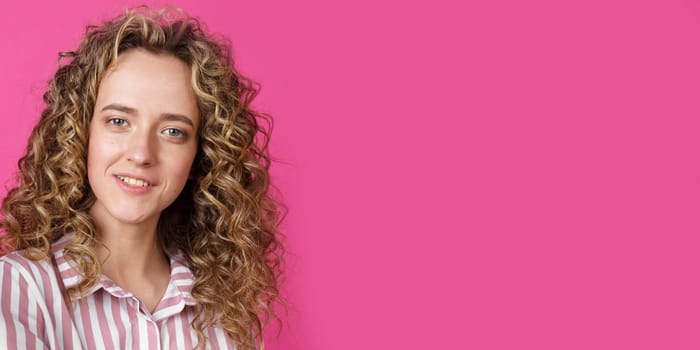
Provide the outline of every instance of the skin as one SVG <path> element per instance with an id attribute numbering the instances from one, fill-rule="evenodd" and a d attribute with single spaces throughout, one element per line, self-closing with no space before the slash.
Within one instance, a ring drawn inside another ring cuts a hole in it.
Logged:
<path id="1" fill-rule="evenodd" d="M 99 241 L 104 244 L 97 247 L 97 253 L 102 263 L 102 272 L 119 286 L 137 296 L 150 312 L 155 310 L 165 291 L 170 278 L 169 262 L 157 238 L 156 229 L 160 213 L 177 198 L 189 177 L 198 146 L 197 131 L 200 121 L 196 97 L 190 84 L 191 72 L 187 64 L 170 55 L 157 55 L 138 48 L 120 54 L 115 66 L 104 76 L 100 84 L 89 132 L 88 159 L 88 180 L 97 200 L 89 211 L 95 222 Z M 124 175 L 135 180 L 124 179 Z"/>

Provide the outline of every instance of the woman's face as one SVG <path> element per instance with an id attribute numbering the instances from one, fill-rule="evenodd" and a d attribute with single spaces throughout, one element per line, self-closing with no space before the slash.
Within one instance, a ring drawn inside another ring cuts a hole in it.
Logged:
<path id="1" fill-rule="evenodd" d="M 155 224 L 161 212 L 175 200 L 182 190 L 189 176 L 198 145 L 197 130 L 200 120 L 196 98 L 190 82 L 191 73 L 188 65 L 171 55 L 156 55 L 139 49 L 121 53 L 114 68 L 108 71 L 100 83 L 94 111 L 90 126 L 87 167 L 89 183 L 97 200 L 89 212 L 100 226 L 119 224 Z"/>

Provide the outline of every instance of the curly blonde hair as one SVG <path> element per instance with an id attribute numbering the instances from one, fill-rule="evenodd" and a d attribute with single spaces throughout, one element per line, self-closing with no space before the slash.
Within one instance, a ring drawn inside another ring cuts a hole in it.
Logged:
<path id="1" fill-rule="evenodd" d="M 48 258 L 53 242 L 69 232 L 74 239 L 65 247 L 65 255 L 75 261 L 84 279 L 67 292 L 72 295 L 83 293 L 98 280 L 101 269 L 94 248 L 97 243 L 95 225 L 87 210 L 96 202 L 86 177 L 88 131 L 101 79 L 120 54 L 128 50 L 138 48 L 157 54 L 171 54 L 191 66 L 193 89 L 197 97 L 202 122 L 199 131 L 199 149 L 193 165 L 193 176 L 175 202 L 162 213 L 157 227 L 161 243 L 169 249 L 179 249 L 184 253 L 195 276 L 192 293 L 197 302 L 193 326 L 199 341 L 198 347 L 205 343 L 204 329 L 215 324 L 223 328 L 241 350 L 264 348 L 263 329 L 270 320 L 278 319 L 274 309 L 281 300 L 280 291 L 283 251 L 278 232 L 281 208 L 271 194 L 268 145 L 271 120 L 269 116 L 253 111 L 250 105 L 258 90 L 257 85 L 237 72 L 230 54 L 230 44 L 206 33 L 200 21 L 177 10 L 168 9 L 156 11 L 141 7 L 129 10 L 123 15 L 96 26 L 88 26 L 83 40 L 76 51 L 60 53 L 72 60 L 58 69 L 43 97 L 46 107 L 30 137 L 25 155 L 19 161 L 18 186 L 10 190 L 2 205 L 4 216 L 0 224 L 6 233 L 2 238 L 2 253 L 25 249 L 25 255 L 36 260 Z"/>

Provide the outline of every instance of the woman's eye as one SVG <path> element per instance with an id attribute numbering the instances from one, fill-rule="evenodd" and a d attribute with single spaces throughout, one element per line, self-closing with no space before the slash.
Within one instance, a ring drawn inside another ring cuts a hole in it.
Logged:
<path id="1" fill-rule="evenodd" d="M 167 128 L 163 131 L 166 135 L 174 137 L 184 137 L 185 135 L 185 133 L 180 130 L 173 128 Z"/>
<path id="2" fill-rule="evenodd" d="M 108 124 L 110 124 L 116 126 L 123 126 L 127 124 L 127 122 L 125 119 L 119 118 L 112 118 L 108 120 Z"/>

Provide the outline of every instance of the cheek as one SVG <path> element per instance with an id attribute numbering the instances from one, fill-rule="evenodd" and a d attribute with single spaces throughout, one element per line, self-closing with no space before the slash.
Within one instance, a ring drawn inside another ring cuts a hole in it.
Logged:
<path id="1" fill-rule="evenodd" d="M 196 150 L 188 150 L 183 152 L 183 149 L 178 149 L 171 152 L 163 152 L 168 155 L 167 159 L 163 159 L 163 171 L 166 171 L 171 183 L 176 184 L 178 188 L 184 185 L 186 181 L 190 178 L 192 165 L 195 156 Z"/>
<path id="2" fill-rule="evenodd" d="M 99 151 L 96 146 L 94 142 L 90 141 L 88 145 L 87 160 L 87 169 L 89 178 L 93 173 L 94 169 L 97 165 L 99 157 Z"/>
<path id="3" fill-rule="evenodd" d="M 100 171 L 101 165 L 100 159 L 102 159 L 100 153 L 100 149 L 91 138 L 88 145 L 87 158 L 87 179 L 92 191 L 96 193 L 100 193 L 101 185 L 102 181 L 101 180 Z"/>
<path id="4" fill-rule="evenodd" d="M 99 164 L 101 159 L 103 159 L 103 149 L 95 142 L 91 140 L 89 143 L 88 148 L 87 165 L 89 170 L 95 167 Z"/>
<path id="5" fill-rule="evenodd" d="M 98 175 L 102 173 L 105 167 L 110 160 L 115 158 L 117 151 L 116 144 L 111 140 L 95 135 L 95 137 L 91 137 L 88 144 L 87 163 L 88 176 L 93 175 Z"/>

